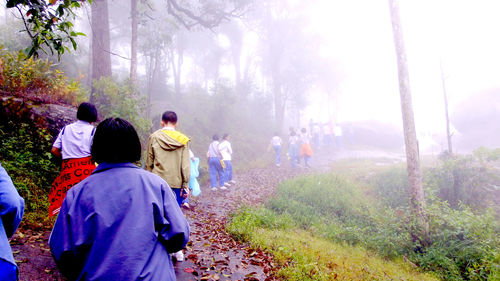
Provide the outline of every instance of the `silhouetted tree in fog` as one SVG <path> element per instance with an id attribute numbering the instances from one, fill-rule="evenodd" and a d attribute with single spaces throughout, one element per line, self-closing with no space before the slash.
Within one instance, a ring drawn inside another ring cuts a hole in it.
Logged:
<path id="1" fill-rule="evenodd" d="M 107 0 L 93 0 L 91 7 L 92 18 L 91 22 L 92 32 L 92 83 L 102 77 L 110 77 L 112 74 L 111 68 L 109 24 L 108 9 L 108 4 Z M 90 102 L 94 102 L 95 96 L 95 90 L 92 86 L 92 91 L 90 97 Z"/>
<path id="2" fill-rule="evenodd" d="M 390 11 L 395 48 L 397 56 L 399 84 L 403 122 L 406 153 L 410 199 L 410 203 L 413 215 L 418 224 L 418 228 L 413 231 L 413 241 L 420 241 L 424 244 L 427 243 L 428 233 L 429 229 L 428 220 L 425 209 L 425 199 L 422 184 L 422 179 L 420 167 L 418 142 L 416 134 L 409 77 L 405 47 L 403 37 L 402 25 L 400 21 L 398 0 L 389 0 Z"/>

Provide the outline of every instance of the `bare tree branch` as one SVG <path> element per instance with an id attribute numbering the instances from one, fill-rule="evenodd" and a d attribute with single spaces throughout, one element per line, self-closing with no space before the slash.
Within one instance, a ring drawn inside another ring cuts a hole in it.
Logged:
<path id="1" fill-rule="evenodd" d="M 203 11 L 201 15 L 197 15 L 190 10 L 180 6 L 177 0 L 167 0 L 167 9 L 168 13 L 178 20 L 185 28 L 190 29 L 196 25 L 200 25 L 206 28 L 211 29 L 219 25 L 222 21 L 227 20 L 231 18 L 238 17 L 242 16 L 236 12 L 243 7 L 236 7 L 230 11 L 226 12 L 221 10 L 215 10 L 211 12 L 207 11 Z M 182 15 L 193 21 L 189 23 Z M 206 16 L 213 16 L 213 19 L 207 19 Z"/>
<path id="2" fill-rule="evenodd" d="M 31 39 L 33 40 L 34 37 L 30 31 L 30 29 L 29 29 L 23 13 L 20 7 L 18 6 L 16 6 L 16 7 L 19 12 L 21 17 L 26 30 Z"/>

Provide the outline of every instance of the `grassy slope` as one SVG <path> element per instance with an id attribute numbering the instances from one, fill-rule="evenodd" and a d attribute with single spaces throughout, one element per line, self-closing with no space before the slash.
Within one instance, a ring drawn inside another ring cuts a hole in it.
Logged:
<path id="1" fill-rule="evenodd" d="M 342 216 L 356 220 L 365 215 L 369 216 L 375 210 L 364 207 L 370 204 L 362 194 L 367 194 L 367 190 L 350 182 L 337 177 L 318 175 L 312 177 L 300 178 L 294 181 L 285 182 L 277 191 L 277 196 L 269 201 L 263 209 L 255 210 L 247 209 L 234 216 L 227 229 L 236 237 L 249 242 L 255 247 L 266 249 L 276 257 L 279 264 L 278 276 L 286 280 L 440 280 L 436 277 L 416 271 L 410 262 L 403 262 L 400 257 L 392 260 L 383 258 L 373 252 L 359 246 L 351 246 L 331 238 L 325 231 L 331 233 L 335 226 L 336 215 L 328 215 L 343 212 Z M 360 168 L 359 164 L 350 164 L 346 170 L 358 174 L 354 166 Z M 349 233 L 338 230 L 338 235 L 350 236 L 357 231 Z M 351 206 L 345 206 L 343 202 L 352 202 Z M 342 188 L 332 188 L 332 186 L 342 186 Z M 312 184 L 317 188 L 309 188 Z M 363 162 L 361 166 L 368 165 Z"/>

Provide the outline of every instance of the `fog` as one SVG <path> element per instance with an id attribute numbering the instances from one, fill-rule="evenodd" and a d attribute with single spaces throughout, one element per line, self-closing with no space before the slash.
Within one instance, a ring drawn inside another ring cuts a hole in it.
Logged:
<path id="1" fill-rule="evenodd" d="M 401 150 L 403 146 L 401 111 L 396 60 L 388 3 L 384 0 L 359 0 L 353 1 L 331 0 L 299 1 L 250 1 L 244 5 L 237 1 L 208 1 L 203 5 L 191 0 L 186 6 L 197 15 L 210 21 L 210 11 L 218 9 L 232 14 L 207 29 L 182 13 L 180 19 L 167 11 L 167 1 L 157 0 L 139 4 L 138 51 L 138 89 L 145 96 L 151 96 L 149 119 L 156 116 L 168 107 L 177 106 L 193 117 L 189 126 L 196 126 L 196 119 L 206 117 L 209 97 L 218 97 L 227 103 L 214 110 L 214 115 L 243 100 L 251 101 L 246 109 L 256 109 L 247 116 L 257 116 L 258 126 L 280 131 L 285 135 L 289 126 L 308 127 L 310 122 L 340 124 L 348 132 L 361 138 L 380 139 L 382 146 Z M 494 0 L 482 1 L 423 0 L 419 1 L 400 1 L 402 23 L 407 54 L 414 113 L 421 152 L 436 154 L 446 149 L 446 124 L 443 91 L 446 90 L 454 146 L 458 152 L 468 152 L 480 146 L 497 147 L 500 142 L 500 54 L 500 18 L 497 14 L 500 3 Z M 110 28 L 110 48 L 113 77 L 121 81 L 128 79 L 131 60 L 130 1 L 108 0 Z M 86 88 L 91 89 L 91 11 L 88 5 L 76 12 L 75 29 L 89 35 L 77 39 L 78 50 L 62 56 L 62 60 L 52 59 L 69 77 L 79 79 Z M 9 10 L 2 13 L 1 42 L 7 50 L 14 51 L 27 44 L 17 12 Z M 240 125 L 231 125 L 229 121 L 217 120 L 222 130 L 235 130 Z M 208 135 L 213 128 L 208 125 L 198 133 Z M 205 93 L 206 101 L 193 93 Z M 193 26 L 188 29 L 182 23 L 182 19 Z M 381 145 L 377 142 L 368 145 Z"/>

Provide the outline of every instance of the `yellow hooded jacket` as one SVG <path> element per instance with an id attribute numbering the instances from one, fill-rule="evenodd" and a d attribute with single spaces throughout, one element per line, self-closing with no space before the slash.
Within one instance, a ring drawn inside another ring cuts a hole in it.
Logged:
<path id="1" fill-rule="evenodd" d="M 151 134 L 148 140 L 146 162 L 146 170 L 157 174 L 167 182 L 171 188 L 188 188 L 188 184 L 190 177 L 190 167 L 189 148 L 188 146 L 190 139 L 178 131 L 165 129 L 160 129 Z"/>

